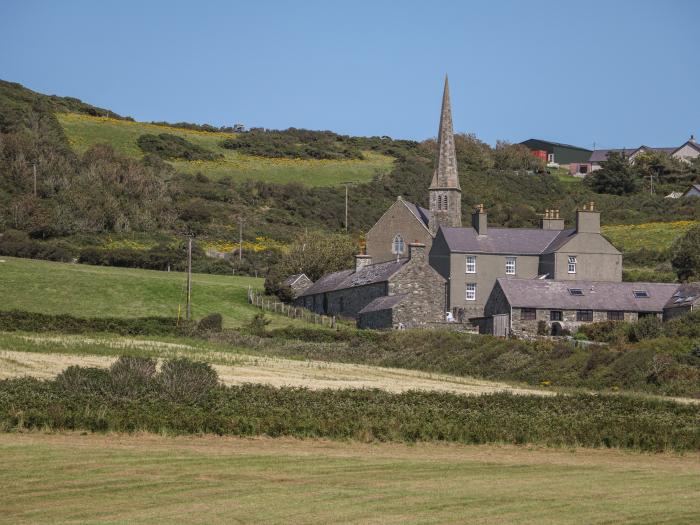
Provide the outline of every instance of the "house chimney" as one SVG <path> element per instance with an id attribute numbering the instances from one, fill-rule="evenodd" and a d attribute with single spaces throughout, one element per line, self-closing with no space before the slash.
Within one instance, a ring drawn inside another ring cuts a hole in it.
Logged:
<path id="1" fill-rule="evenodd" d="M 695 144 L 696 143 L 695 138 L 693 134 L 692 133 L 688 142 L 693 143 L 691 144 Z"/>
<path id="2" fill-rule="evenodd" d="M 544 230 L 555 230 L 559 231 L 563 230 L 565 226 L 564 219 L 560 217 L 560 209 L 546 209 L 544 216 L 540 220 L 540 228 Z"/>
<path id="3" fill-rule="evenodd" d="M 426 245 L 422 243 L 417 242 L 409 243 L 409 258 L 411 261 L 415 260 L 421 262 L 425 262 L 425 251 Z"/>
<path id="4" fill-rule="evenodd" d="M 355 272 L 358 272 L 367 266 L 372 264 L 372 257 L 369 255 L 363 254 L 355 255 Z"/>
<path id="5" fill-rule="evenodd" d="M 484 208 L 484 204 L 479 204 L 474 210 L 472 214 L 472 226 L 476 231 L 478 235 L 487 235 L 487 214 Z"/>
<path id="6" fill-rule="evenodd" d="M 600 212 L 595 209 L 595 203 L 591 201 L 590 203 L 584 204 L 582 208 L 576 212 L 576 233 L 593 233 L 600 234 Z"/>

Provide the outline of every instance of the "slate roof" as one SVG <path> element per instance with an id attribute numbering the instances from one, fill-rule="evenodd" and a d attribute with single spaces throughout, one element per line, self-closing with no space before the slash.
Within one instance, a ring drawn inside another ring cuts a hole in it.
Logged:
<path id="1" fill-rule="evenodd" d="M 573 149 L 581 150 L 586 151 L 590 151 L 589 149 L 582 147 L 569 144 L 556 142 L 542 139 L 536 139 L 532 138 L 519 143 L 523 145 L 529 141 L 536 141 L 552 145 L 553 146 L 563 147 Z"/>
<path id="2" fill-rule="evenodd" d="M 300 297 L 372 284 L 378 283 L 386 281 L 398 271 L 410 259 L 404 258 L 397 261 L 384 262 L 365 266 L 358 273 L 353 269 L 345 270 L 325 275 L 304 291 Z"/>
<path id="3" fill-rule="evenodd" d="M 513 307 L 572 310 L 582 309 L 604 311 L 662 312 L 664 307 L 679 287 L 679 284 L 659 283 L 619 282 L 564 281 L 498 278 L 497 280 L 509 303 Z M 649 298 L 635 298 L 633 291 L 644 290 L 649 294 Z M 582 289 L 583 296 L 571 295 L 568 289 Z"/>
<path id="4" fill-rule="evenodd" d="M 409 294 L 396 294 L 398 295 L 393 295 L 378 297 L 376 298 L 357 313 L 362 314 L 391 309 L 402 301 Z"/>
<path id="5" fill-rule="evenodd" d="M 700 192 L 700 184 L 692 184 L 691 187 L 682 195 L 684 196 L 688 195 L 692 189 L 694 189 L 699 192 Z"/>
<path id="6" fill-rule="evenodd" d="M 510 254 L 519 255 L 538 255 L 554 251 L 570 240 L 576 233 L 576 229 L 556 230 L 545 230 L 537 228 L 488 228 L 487 235 L 480 236 L 473 227 L 454 228 L 448 227 L 441 227 L 446 242 L 451 252 L 474 253 Z"/>
<path id="7" fill-rule="evenodd" d="M 283 285 L 288 286 L 292 286 L 298 280 L 303 276 L 305 276 L 304 272 L 299 274 L 295 274 L 288 277 L 282 282 Z"/>
<path id="8" fill-rule="evenodd" d="M 431 215 L 430 211 L 426 209 L 414 204 L 404 200 L 404 203 L 415 216 L 423 222 L 426 227 L 429 225 L 429 220 Z"/>
<path id="9" fill-rule="evenodd" d="M 697 303 L 700 303 L 700 282 L 695 282 L 693 283 L 686 283 L 680 285 L 670 299 L 666 303 L 665 308 L 685 307 L 692 306 Z"/>

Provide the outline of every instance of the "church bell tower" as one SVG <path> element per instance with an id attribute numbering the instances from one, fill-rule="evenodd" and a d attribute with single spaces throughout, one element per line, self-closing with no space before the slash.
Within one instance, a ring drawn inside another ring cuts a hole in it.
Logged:
<path id="1" fill-rule="evenodd" d="M 450 101 L 448 80 L 446 75 L 444 87 L 438 138 L 438 156 L 435 170 L 429 190 L 429 209 L 431 213 L 429 228 L 432 234 L 435 235 L 440 226 L 451 227 L 461 227 L 461 191 L 458 176 Z"/>

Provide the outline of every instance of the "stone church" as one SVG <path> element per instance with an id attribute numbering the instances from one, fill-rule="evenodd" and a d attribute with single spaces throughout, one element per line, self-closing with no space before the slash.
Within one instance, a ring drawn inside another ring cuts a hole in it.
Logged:
<path id="1" fill-rule="evenodd" d="M 558 304 L 554 296 L 541 293 L 542 282 L 564 282 L 557 293 L 566 293 L 587 312 L 588 293 L 569 283 L 580 281 L 590 287 L 604 289 L 610 298 L 596 301 L 596 307 L 604 316 L 606 299 L 610 304 L 609 311 L 618 312 L 617 304 L 649 313 L 644 301 L 615 301 L 616 290 L 625 297 L 633 292 L 622 280 L 622 254 L 600 234 L 600 213 L 591 201 L 577 211 L 575 226 L 567 228 L 558 210 L 546 210 L 538 228 L 503 228 L 489 226 L 487 210 L 481 205 L 472 211 L 470 225 L 462 226 L 462 191 L 458 175 L 448 81 L 446 77 L 443 93 L 438 138 L 438 153 L 435 170 L 427 194 L 428 209 L 399 198 L 366 234 L 366 254 L 358 256 L 356 268 L 325 276 L 302 292 L 294 302 L 322 314 L 355 317 L 360 327 L 397 328 L 456 323 L 476 325 L 484 332 L 495 333 L 493 316 L 507 316 L 506 322 L 499 317 L 499 336 L 512 332 L 512 312 L 493 310 L 494 299 L 488 302 L 495 290 L 502 295 L 508 280 L 518 281 L 518 298 L 527 297 L 530 289 L 541 300 L 537 307 L 547 313 L 546 300 Z M 671 298 L 672 287 L 643 287 L 641 282 L 637 288 L 654 289 L 654 304 L 663 305 Z M 553 307 L 550 322 L 553 331 L 559 330 L 561 313 Z M 593 316 L 574 314 L 571 328 Z M 608 283 L 605 287 L 594 283 Z"/>

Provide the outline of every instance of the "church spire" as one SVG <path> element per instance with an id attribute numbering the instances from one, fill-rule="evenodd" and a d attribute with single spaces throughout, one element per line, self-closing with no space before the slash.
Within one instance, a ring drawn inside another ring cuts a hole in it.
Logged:
<path id="1" fill-rule="evenodd" d="M 446 74 L 445 79 L 438 137 L 438 146 L 439 150 L 436 168 L 432 179 L 431 188 L 455 188 L 460 189 L 457 167 L 450 100 L 448 78 Z"/>
<path id="2" fill-rule="evenodd" d="M 459 182 L 455 149 L 448 80 L 446 74 L 442 102 L 438 140 L 438 156 L 435 170 L 429 190 L 429 206 L 431 214 L 429 228 L 434 235 L 440 226 L 453 227 L 461 227 L 461 190 Z"/>

